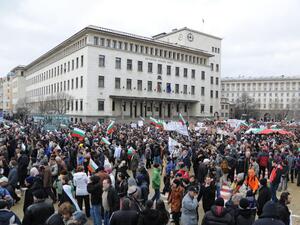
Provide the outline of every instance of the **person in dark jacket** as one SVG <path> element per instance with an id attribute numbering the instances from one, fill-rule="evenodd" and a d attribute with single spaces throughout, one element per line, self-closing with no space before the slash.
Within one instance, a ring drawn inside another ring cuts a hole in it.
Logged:
<path id="1" fill-rule="evenodd" d="M 282 192 L 279 200 L 277 204 L 277 207 L 279 218 L 285 225 L 290 225 L 290 212 L 287 206 L 291 201 L 290 194 L 287 192 Z"/>
<path id="2" fill-rule="evenodd" d="M 238 210 L 238 214 L 236 218 L 235 219 L 235 224 L 238 225 L 252 225 L 255 219 L 255 217 L 252 212 L 248 199 L 244 198 L 243 197 L 240 201 Z"/>
<path id="3" fill-rule="evenodd" d="M 234 225 L 234 219 L 224 206 L 224 200 L 223 198 L 219 198 L 215 200 L 215 204 L 212 206 L 210 211 L 206 212 L 204 217 L 202 221 L 202 225 Z"/>
<path id="4" fill-rule="evenodd" d="M 1 199 L 0 202 L 0 224 L 6 225 L 7 224 L 21 225 L 21 222 L 17 215 L 15 213 L 8 209 L 8 205 L 6 200 Z"/>
<path id="5" fill-rule="evenodd" d="M 101 212 L 101 206 L 102 198 L 101 200 L 102 194 L 102 187 L 100 183 L 100 178 L 97 176 L 95 175 L 89 178 L 91 182 L 87 184 L 87 190 L 91 195 L 91 214 L 94 224 L 95 225 L 101 225 L 102 221 Z"/>
<path id="6" fill-rule="evenodd" d="M 253 225 L 284 225 L 284 224 L 280 219 L 279 221 L 279 216 L 277 210 L 277 205 L 276 203 L 272 201 L 268 201 L 264 206 L 263 208 L 263 212 L 259 219 L 255 221 Z"/>
<path id="7" fill-rule="evenodd" d="M 198 178 L 197 176 L 198 181 L 200 184 L 204 183 L 205 179 L 205 177 L 206 177 L 208 173 L 208 169 L 207 164 L 209 163 L 209 159 L 204 159 L 204 161 L 199 163 L 198 170 Z"/>
<path id="8" fill-rule="evenodd" d="M 22 223 L 22 225 L 38 225 L 45 224 L 45 223 L 50 216 L 55 212 L 53 205 L 53 204 L 46 201 L 46 195 L 44 191 L 42 190 L 38 190 L 34 192 L 33 191 L 34 203 L 26 209 Z"/>
<path id="9" fill-rule="evenodd" d="M 271 191 L 272 201 L 277 202 L 278 200 L 276 194 L 278 188 L 280 183 L 282 174 L 283 168 L 278 160 L 273 162 L 273 168 L 270 177 L 270 187 Z"/>
<path id="10" fill-rule="evenodd" d="M 19 182 L 20 186 L 24 187 L 24 183 L 27 173 L 27 168 L 29 164 L 29 159 L 25 151 L 21 151 L 21 154 L 19 158 L 18 159 L 18 169 L 17 173 L 18 171 Z"/>
<path id="11" fill-rule="evenodd" d="M 271 198 L 271 193 L 270 189 L 267 185 L 267 180 L 264 178 L 260 180 L 260 184 L 261 186 L 259 190 L 259 193 L 257 201 L 257 214 L 259 217 L 262 213 L 262 210 L 266 202 L 268 202 Z"/>
<path id="12" fill-rule="evenodd" d="M 137 225 L 138 219 L 138 212 L 130 209 L 130 200 L 126 198 L 124 198 L 121 210 L 120 210 L 113 212 L 113 213 L 110 219 L 110 225 Z"/>
<path id="13" fill-rule="evenodd" d="M 153 209 L 152 210 L 153 205 L 153 201 L 151 200 L 147 200 L 145 206 L 145 208 L 141 213 L 138 220 L 138 225 L 160 225 L 159 220 L 159 212 L 157 210 Z"/>
<path id="14" fill-rule="evenodd" d="M 18 179 L 17 164 L 16 160 L 12 159 L 10 162 L 10 170 L 8 176 L 8 189 L 10 192 L 16 203 L 17 202 L 20 200 L 20 199 L 15 192 L 16 187 L 17 189 L 18 183 Z"/>
<path id="15" fill-rule="evenodd" d="M 104 210 L 104 225 L 108 225 L 109 223 L 109 218 L 111 217 L 112 213 L 119 209 L 119 199 L 116 190 L 112 187 L 110 179 L 104 179 L 103 181 L 102 188 L 103 186 L 102 199 L 102 206 Z"/>
<path id="16" fill-rule="evenodd" d="M 34 203 L 33 196 L 33 194 L 32 193 L 37 190 L 43 190 L 43 182 L 41 176 L 37 175 L 38 176 L 30 176 L 25 179 L 25 184 L 27 188 L 27 189 L 25 192 L 24 202 L 23 209 L 24 214 L 25 212 L 27 207 Z"/>
<path id="17" fill-rule="evenodd" d="M 166 210 L 165 205 L 163 201 L 163 199 L 162 201 L 161 199 L 157 201 L 156 205 L 156 209 L 159 213 L 159 223 L 162 225 L 167 225 L 169 221 L 170 217 L 170 215 L 168 211 Z"/>
<path id="18" fill-rule="evenodd" d="M 203 208 L 204 212 L 205 212 L 209 211 L 214 203 L 215 199 L 216 189 L 215 185 L 213 181 L 214 180 L 209 177 L 206 177 L 205 182 L 203 185 L 201 185 L 200 191 L 198 197 L 198 203 L 202 197 L 202 200 Z"/>
<path id="19" fill-rule="evenodd" d="M 62 204 L 61 204 L 58 209 L 58 212 L 49 217 L 47 221 L 46 220 L 46 225 L 65 225 L 70 218 L 71 218 L 73 213 L 74 213 L 74 209 L 72 205 L 70 203 L 66 202 Z"/>

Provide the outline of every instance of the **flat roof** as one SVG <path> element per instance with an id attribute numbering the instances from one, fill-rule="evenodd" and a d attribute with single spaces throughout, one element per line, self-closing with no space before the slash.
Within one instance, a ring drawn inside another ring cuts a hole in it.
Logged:
<path id="1" fill-rule="evenodd" d="M 252 81 L 277 81 L 294 80 L 300 80 L 300 75 L 288 75 L 290 76 L 282 75 L 276 75 L 274 76 L 245 76 L 229 77 L 225 77 L 221 78 L 221 82 L 239 82 L 243 81 L 247 82 Z"/>

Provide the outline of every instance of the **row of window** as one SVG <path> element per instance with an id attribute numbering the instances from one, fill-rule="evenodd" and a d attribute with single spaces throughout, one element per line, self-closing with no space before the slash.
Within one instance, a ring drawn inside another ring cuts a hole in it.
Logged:
<path id="1" fill-rule="evenodd" d="M 220 53 L 220 48 L 214 47 L 212 47 L 212 52 L 216 53 Z"/>
<path id="2" fill-rule="evenodd" d="M 77 99 L 73 100 L 68 100 L 67 103 L 67 108 L 66 106 L 67 111 L 83 111 L 83 101 L 82 99 L 78 100 Z"/>
<path id="3" fill-rule="evenodd" d="M 216 72 L 219 72 L 219 64 L 215 64 L 215 68 L 214 65 L 214 63 L 212 63 L 210 64 L 211 70 L 212 71 L 214 71 L 214 68 Z"/>
<path id="4" fill-rule="evenodd" d="M 281 97 L 284 97 L 286 95 L 287 98 L 291 96 L 294 97 L 298 96 L 297 95 L 297 93 L 292 93 L 286 92 L 288 93 L 271 93 L 270 92 L 268 96 L 270 97 L 275 96 L 275 97 L 279 97 L 279 94 L 280 94 Z M 254 97 L 267 97 L 267 93 L 250 93 L 247 95 Z M 231 93 L 231 97 L 235 97 L 235 96 L 239 97 L 242 96 L 242 93 Z M 226 96 L 229 97 L 229 93 L 226 93 Z M 299 98 L 300 96 L 300 91 L 298 94 Z"/>
<path id="5" fill-rule="evenodd" d="M 76 58 L 62 64 L 61 65 L 48 70 L 41 73 L 28 80 L 29 84 L 36 84 L 36 83 L 44 81 L 57 76 L 61 75 L 79 68 L 79 57 L 76 57 Z M 82 54 L 80 57 L 80 67 L 83 67 L 84 63 L 84 57 Z"/>
<path id="6" fill-rule="evenodd" d="M 99 55 L 99 67 L 105 67 L 106 63 L 106 59 L 105 55 Z M 115 68 L 118 69 L 122 69 L 122 60 L 120 57 L 116 57 L 115 60 Z M 126 64 L 126 69 L 130 71 L 134 70 L 133 69 L 133 60 L 131 59 L 127 59 Z M 144 62 L 142 61 L 137 61 L 137 71 L 139 72 L 143 72 L 144 68 Z M 163 65 L 161 64 L 157 64 L 156 74 L 161 75 L 163 74 Z M 147 72 L 149 73 L 153 73 L 154 69 L 153 68 L 154 66 L 152 62 L 148 62 L 147 65 Z M 173 69 L 171 65 L 166 65 L 165 69 L 166 71 L 166 75 L 171 75 Z M 175 71 L 174 69 L 175 76 L 180 76 L 182 69 L 179 67 L 175 67 Z M 189 72 L 188 68 L 183 68 L 183 77 L 188 77 Z M 191 77 L 192 78 L 194 79 L 196 75 L 196 71 L 195 69 L 191 69 L 190 71 Z M 201 71 L 201 79 L 205 81 L 205 71 Z"/>
<path id="7" fill-rule="evenodd" d="M 28 94 L 27 96 L 31 97 L 43 95 L 53 94 L 80 88 L 83 88 L 83 76 L 81 76 L 79 81 L 79 77 L 77 77 L 74 79 L 67 80 L 59 82 L 49 85 L 32 90 L 26 93 Z"/>
<path id="8" fill-rule="evenodd" d="M 264 82 L 266 83 L 231 83 L 233 84 L 226 83 L 226 89 L 227 91 L 232 90 L 240 90 L 240 87 L 243 91 L 247 86 L 247 90 L 255 90 L 253 91 L 260 90 L 261 90 L 262 87 L 265 91 L 267 89 L 271 91 L 272 90 L 277 90 L 275 91 L 282 90 L 296 90 L 296 86 L 297 82 L 283 82 L 277 83 L 279 82 L 274 83 L 270 83 Z M 225 85 L 223 82 L 222 87 L 223 92 L 225 89 Z M 300 82 L 298 82 L 298 89 L 300 92 Z M 279 87 L 280 85 L 280 89 Z"/>
<path id="9" fill-rule="evenodd" d="M 94 45 L 99 46 L 127 51 L 135 52 L 136 53 L 143 54 L 160 57 L 170 59 L 187 62 L 191 63 L 198 64 L 206 65 L 208 59 L 197 56 L 190 55 L 159 48 L 147 46 L 131 43 L 120 41 L 103 38 L 99 38 L 98 36 L 94 36 Z"/>

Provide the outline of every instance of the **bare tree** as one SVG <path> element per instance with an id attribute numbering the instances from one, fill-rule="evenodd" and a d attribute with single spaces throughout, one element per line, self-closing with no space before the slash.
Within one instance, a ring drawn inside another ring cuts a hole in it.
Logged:
<path id="1" fill-rule="evenodd" d="M 41 114 L 58 114 L 62 115 L 66 114 L 67 109 L 68 105 L 68 102 L 73 99 L 70 95 L 64 92 L 61 92 L 54 95 L 49 96 L 46 98 L 41 98 L 39 101 L 39 110 Z"/>
<path id="2" fill-rule="evenodd" d="M 22 120 L 26 118 L 30 113 L 30 108 L 28 103 L 28 99 L 25 97 L 20 99 L 19 99 L 16 105 L 16 112 L 15 116 L 20 119 Z"/>
<path id="3" fill-rule="evenodd" d="M 247 93 L 242 93 L 241 97 L 240 97 L 236 100 L 235 107 L 235 113 L 237 118 L 241 118 L 244 115 L 249 118 L 250 117 L 255 117 L 258 115 L 258 111 L 256 109 L 258 105 L 255 101 L 255 99 L 250 97 Z"/>

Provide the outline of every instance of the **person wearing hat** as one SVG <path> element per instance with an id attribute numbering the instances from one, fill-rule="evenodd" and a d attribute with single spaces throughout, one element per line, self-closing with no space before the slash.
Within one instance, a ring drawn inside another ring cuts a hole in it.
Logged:
<path id="1" fill-rule="evenodd" d="M 253 215 L 252 210 L 251 210 L 249 202 L 247 198 L 242 198 L 239 203 L 239 205 L 236 218 L 235 221 L 236 224 L 248 225 L 252 225 L 255 219 L 255 215 Z"/>
<path id="2" fill-rule="evenodd" d="M 0 199 L 0 224 L 10 224 L 21 225 L 21 221 L 20 220 L 16 214 L 10 210 L 8 208 L 9 205 L 7 201 L 3 199 Z"/>
<path id="3" fill-rule="evenodd" d="M 277 203 L 276 203 L 273 201 L 269 201 L 264 205 L 262 215 L 252 224 L 255 225 L 285 225 L 280 219 L 279 221 L 279 216 L 277 208 Z"/>
<path id="4" fill-rule="evenodd" d="M 271 198 L 271 193 L 270 189 L 267 185 L 267 179 L 264 178 L 260 180 L 260 185 L 258 197 L 257 202 L 257 214 L 259 217 L 262 213 L 262 210 L 264 206 Z"/>
<path id="5" fill-rule="evenodd" d="M 216 199 L 214 205 L 212 206 L 210 211 L 206 212 L 204 216 L 202 221 L 202 225 L 209 225 L 213 224 L 226 225 L 234 225 L 234 218 L 227 210 L 224 206 L 224 199 L 220 197 Z"/>
<path id="6" fill-rule="evenodd" d="M 31 205 L 26 209 L 22 223 L 22 225 L 37 225 L 44 224 L 47 220 L 55 211 L 52 203 L 46 201 L 46 194 L 44 190 L 39 189 L 33 192 L 34 204 Z"/>
<path id="7" fill-rule="evenodd" d="M 3 175 L 0 179 L 0 198 L 5 200 L 9 203 L 8 204 L 9 209 L 13 204 L 13 199 L 11 195 L 5 186 L 7 186 L 8 182 L 8 179 L 4 176 Z"/>
<path id="8" fill-rule="evenodd" d="M 179 179 L 174 179 L 173 183 L 172 184 L 170 195 L 168 197 L 168 204 L 170 204 L 171 212 L 173 220 L 175 224 L 175 225 L 179 225 L 181 208 L 181 205 L 184 193 L 184 189 L 181 185 L 181 183 Z"/>
<path id="9" fill-rule="evenodd" d="M 197 200 L 198 190 L 197 188 L 192 186 L 192 187 L 189 188 L 188 192 L 184 197 L 182 201 L 182 206 L 181 210 L 182 212 L 181 219 L 181 223 L 187 225 L 198 225 L 197 216 L 198 201 Z"/>

